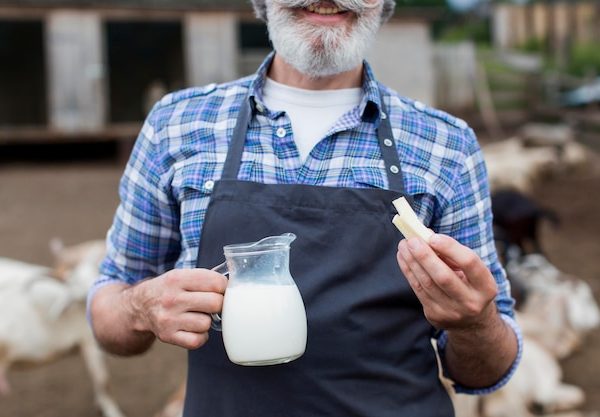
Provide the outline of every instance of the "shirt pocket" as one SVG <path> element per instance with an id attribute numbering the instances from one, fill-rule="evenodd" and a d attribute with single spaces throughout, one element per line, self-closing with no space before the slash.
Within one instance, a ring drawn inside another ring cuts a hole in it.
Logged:
<path id="1" fill-rule="evenodd" d="M 353 184 L 348 184 L 349 187 L 358 188 L 369 188 L 388 189 L 388 181 L 384 169 L 376 166 L 369 167 L 353 167 L 350 169 Z"/>
<path id="2" fill-rule="evenodd" d="M 412 198 L 412 206 L 420 220 L 428 227 L 433 223 L 434 215 L 437 203 L 432 187 L 426 180 L 411 173 L 403 172 L 404 193 Z M 388 180 L 387 175 L 383 168 L 377 167 L 353 167 L 351 170 L 355 188 L 371 188 L 388 189 Z"/>

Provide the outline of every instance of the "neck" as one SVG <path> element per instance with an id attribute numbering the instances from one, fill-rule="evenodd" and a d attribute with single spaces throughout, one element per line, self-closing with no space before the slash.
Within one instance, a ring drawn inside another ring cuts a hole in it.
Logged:
<path id="1" fill-rule="evenodd" d="M 361 64 L 352 70 L 329 76 L 314 78 L 303 74 L 287 63 L 276 53 L 268 72 L 268 76 L 275 81 L 293 87 L 310 90 L 329 90 L 351 88 L 361 87 L 362 83 L 362 79 L 363 65 Z"/>

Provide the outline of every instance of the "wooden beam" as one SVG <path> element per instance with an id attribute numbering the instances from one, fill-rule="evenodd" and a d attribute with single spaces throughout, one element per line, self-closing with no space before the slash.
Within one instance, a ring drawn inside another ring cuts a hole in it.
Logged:
<path id="1" fill-rule="evenodd" d="M 136 138 L 143 124 L 139 123 L 124 123 L 122 124 L 113 124 L 101 129 L 95 131 L 79 132 L 74 132 L 64 131 L 42 127 L 28 127 L 0 128 L 0 145 L 14 145 L 25 144 L 48 143 L 70 143 L 93 142 L 102 142 L 118 140 L 132 140 Z"/>

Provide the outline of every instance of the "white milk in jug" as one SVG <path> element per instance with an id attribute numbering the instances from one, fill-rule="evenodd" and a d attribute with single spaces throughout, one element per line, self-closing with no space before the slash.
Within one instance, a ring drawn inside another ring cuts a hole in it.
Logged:
<path id="1" fill-rule="evenodd" d="M 222 328 L 224 344 L 228 357 L 232 362 L 243 365 L 267 365 L 271 363 L 282 363 L 281 359 L 287 358 L 286 362 L 296 359 L 304 353 L 306 345 L 307 327 L 305 308 L 300 294 L 296 285 L 279 285 L 257 284 L 251 283 L 231 286 L 226 289 L 222 313 Z"/>

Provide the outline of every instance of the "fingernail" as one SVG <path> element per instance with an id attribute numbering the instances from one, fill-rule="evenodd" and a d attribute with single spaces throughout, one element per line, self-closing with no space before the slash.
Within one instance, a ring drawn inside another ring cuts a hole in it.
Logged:
<path id="1" fill-rule="evenodd" d="M 408 245 L 411 250 L 416 250 L 420 249 L 421 245 L 421 241 L 417 238 L 412 238 L 408 240 Z"/>

